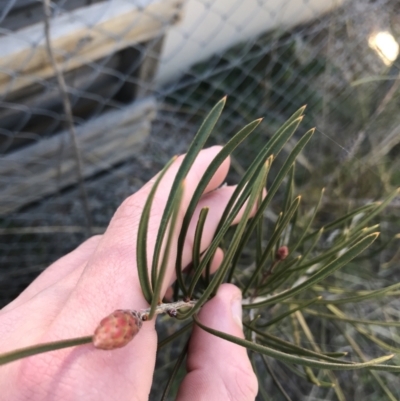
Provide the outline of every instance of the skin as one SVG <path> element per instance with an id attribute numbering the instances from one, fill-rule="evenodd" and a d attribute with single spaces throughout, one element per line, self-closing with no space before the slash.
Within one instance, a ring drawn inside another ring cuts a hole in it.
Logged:
<path id="1" fill-rule="evenodd" d="M 115 213 L 105 233 L 91 238 L 69 254 L 52 264 L 16 299 L 0 311 L 0 353 L 34 344 L 92 334 L 100 320 L 116 309 L 143 309 L 149 307 L 141 292 L 135 263 L 136 259 L 135 246 L 138 226 L 142 209 L 155 179 L 153 178 L 139 191 L 125 200 Z M 110 351 L 97 350 L 90 344 L 33 356 L 1 367 L 0 382 L 2 398 L 15 401 L 38 400 L 147 400 L 152 382 L 158 338 L 152 321 L 144 323 L 138 335 L 126 347 Z M 187 360 L 187 374 L 181 384 L 177 400 L 254 400 L 257 393 L 257 382 L 245 349 L 209 334 L 195 326 L 192 332 Z M 183 266 L 190 264 L 193 239 L 198 215 L 202 207 L 209 206 L 210 210 L 205 226 L 201 250 L 206 249 L 211 241 L 220 217 L 235 187 L 227 186 L 219 188 L 225 179 L 230 163 L 228 158 L 215 174 L 204 193 L 190 227 L 183 255 Z M 243 338 L 240 316 L 241 293 L 235 285 L 223 284 L 216 295 L 200 311 L 199 318 L 202 323 L 215 329 Z M 183 157 L 179 157 L 173 164 L 162 181 L 156 195 L 149 224 L 148 247 L 149 266 L 158 227 L 170 188 Z M 181 221 L 197 184 L 205 171 L 221 147 L 212 147 L 200 153 L 187 177 L 180 216 Z M 175 281 L 174 270 L 175 253 L 171 252 L 163 293 Z M 215 272 L 224 254 L 219 249 L 214 258 L 212 268 Z M 176 245 L 179 224 L 174 239 Z M 240 213 L 234 223 L 240 220 Z"/>

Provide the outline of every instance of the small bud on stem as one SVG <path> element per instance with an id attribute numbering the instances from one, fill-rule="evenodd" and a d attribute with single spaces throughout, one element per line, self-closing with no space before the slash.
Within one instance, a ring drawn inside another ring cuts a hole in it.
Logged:
<path id="1" fill-rule="evenodd" d="M 286 259 L 289 254 L 289 250 L 287 246 L 282 246 L 278 248 L 275 255 L 276 260 L 280 260 L 279 261 Z"/>

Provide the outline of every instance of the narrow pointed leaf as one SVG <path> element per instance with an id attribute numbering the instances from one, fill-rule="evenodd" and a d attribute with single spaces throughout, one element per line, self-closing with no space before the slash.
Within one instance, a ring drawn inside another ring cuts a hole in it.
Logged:
<path id="1" fill-rule="evenodd" d="M 319 263 L 326 263 L 330 261 L 330 259 L 334 258 L 345 249 L 349 248 L 356 243 L 363 237 L 367 236 L 368 234 L 376 232 L 378 226 L 374 226 L 367 229 L 360 230 L 360 232 L 355 233 L 340 241 L 335 245 L 328 250 L 313 258 L 306 261 L 303 257 L 300 266 L 291 269 L 294 271 L 304 270 L 309 267 L 315 265 Z M 317 235 L 311 247 L 313 248 L 318 241 L 320 236 L 324 230 L 324 226 Z"/>
<path id="2" fill-rule="evenodd" d="M 311 129 L 305 134 L 303 136 L 298 142 L 286 160 L 284 164 L 278 173 L 272 185 L 269 189 L 267 195 L 263 201 L 261 205 L 253 219 L 256 220 L 264 211 L 269 204 L 275 194 L 279 188 L 283 180 L 288 173 L 292 165 L 295 161 L 298 155 L 304 148 L 314 134 L 315 130 Z M 253 231 L 254 227 L 249 226 L 249 230 Z"/>
<path id="3" fill-rule="evenodd" d="M 292 116 L 273 136 L 261 150 L 240 181 L 231 199 L 228 203 L 222 216 L 220 225 L 218 226 L 217 231 L 221 228 L 221 224 L 227 217 L 230 212 L 232 207 L 235 203 L 235 200 L 245 187 L 247 183 L 262 167 L 265 164 L 266 160 L 272 156 L 276 158 L 286 143 L 293 135 L 303 118 L 299 116 L 295 118 Z M 296 111 L 295 115 L 297 115 Z"/>
<path id="4" fill-rule="evenodd" d="M 257 184 L 258 176 L 255 176 L 250 180 L 245 188 L 241 193 L 228 216 L 229 222 L 232 218 L 232 216 L 236 216 L 246 200 L 249 192 Z M 239 241 L 234 255 L 231 268 L 228 274 L 227 282 L 231 282 L 236 266 L 242 250 L 246 243 L 248 239 L 243 236 Z M 258 200 L 261 198 L 265 188 L 265 185 L 270 168 L 273 160 L 273 156 L 270 156 L 264 164 L 265 173 L 264 182 L 261 186 L 259 195 Z M 259 218 L 259 224 L 263 223 L 262 214 Z M 256 208 L 260 207 L 260 203 L 259 201 Z M 225 222 L 221 230 L 226 226 Z"/>
<path id="5" fill-rule="evenodd" d="M 288 353 L 317 358 L 323 360 L 338 363 L 338 359 L 325 354 L 313 351 L 299 346 L 275 336 L 252 327 L 252 330 L 258 335 L 262 337 L 271 345 L 271 341 L 273 343 L 272 347 L 275 349 L 279 349 L 284 350 Z M 351 364 L 351 362 L 347 361 L 340 361 L 340 363 Z M 250 326 L 244 323 L 244 326 L 250 328 Z"/>
<path id="6" fill-rule="evenodd" d="M 331 231 L 335 229 L 343 226 L 348 222 L 349 222 L 356 216 L 363 213 L 368 213 L 380 205 L 377 201 L 375 203 L 364 205 L 356 209 L 337 219 L 331 223 L 324 225 L 324 228 L 325 232 Z M 315 231 L 305 237 L 305 241 L 309 239 L 317 233 L 317 231 Z"/>
<path id="7" fill-rule="evenodd" d="M 148 303 L 151 303 L 153 293 L 150 282 L 147 260 L 147 236 L 151 207 L 158 187 L 163 177 L 171 165 L 176 159 L 174 156 L 167 164 L 159 174 L 149 194 L 143 209 L 139 225 L 138 231 L 136 248 L 137 258 L 136 260 L 137 264 L 137 269 L 142 292 Z"/>
<path id="8" fill-rule="evenodd" d="M 204 225 L 206 220 L 209 209 L 210 208 L 206 207 L 201 210 L 196 228 L 192 254 L 193 254 L 192 258 L 193 266 L 193 278 L 190 285 L 189 290 L 189 298 L 193 293 L 196 285 L 201 275 L 203 270 L 200 269 L 200 263 L 201 241 L 203 234 Z"/>
<path id="9" fill-rule="evenodd" d="M 259 178 L 251 193 L 241 220 L 236 228 L 230 247 L 226 252 L 222 263 L 220 267 L 196 304 L 190 311 L 182 316 L 183 319 L 191 316 L 199 310 L 200 308 L 208 299 L 216 289 L 225 275 L 231 261 L 233 254 L 238 242 L 240 239 L 247 223 L 247 220 L 253 208 L 263 184 L 267 172 L 268 166 L 264 166 L 264 169 L 261 170 L 259 174 Z M 231 216 L 225 223 L 223 227 L 214 239 L 203 257 L 201 264 L 206 265 L 214 254 L 223 236 L 228 229 L 235 216 Z"/>
<path id="10" fill-rule="evenodd" d="M 292 203 L 287 213 L 283 217 L 281 222 L 274 233 L 269 241 L 267 246 L 263 253 L 261 260 L 245 289 L 243 291 L 244 296 L 259 275 L 263 268 L 264 268 L 270 253 L 273 248 L 278 241 L 282 233 L 282 232 L 290 221 L 298 207 L 300 203 L 301 197 L 297 197 Z"/>
<path id="11" fill-rule="evenodd" d="M 269 327 L 279 322 L 288 316 L 299 310 L 301 310 L 312 304 L 313 304 L 322 298 L 321 296 L 320 296 L 303 303 L 301 303 L 296 307 L 285 312 L 285 313 L 281 314 L 270 320 L 267 323 L 260 325 L 255 326 L 258 328 L 264 328 Z"/>
<path id="12" fill-rule="evenodd" d="M 161 293 L 162 287 L 164 283 L 164 279 L 167 268 L 169 261 L 169 257 L 171 248 L 175 234 L 175 229 L 179 214 L 184 190 L 184 183 L 183 181 L 177 191 L 176 202 L 174 206 L 171 218 L 169 230 L 166 241 L 164 253 L 160 268 L 156 277 L 154 289 L 154 294 L 152 298 L 151 307 L 149 315 L 149 319 L 152 319 L 154 315 L 156 307 L 161 300 Z"/>
<path id="13" fill-rule="evenodd" d="M 285 193 L 283 200 L 284 207 L 283 209 L 283 213 L 286 214 L 286 213 L 293 201 L 294 183 L 294 176 L 295 168 L 293 163 L 288 174 L 288 178 L 286 186 Z"/>
<path id="14" fill-rule="evenodd" d="M 52 351 L 70 347 L 92 343 L 93 336 L 87 336 L 85 337 L 75 338 L 35 345 L 19 349 L 14 350 L 6 353 L 0 354 L 0 365 L 2 365 L 21 359 L 31 356 Z"/>
<path id="15" fill-rule="evenodd" d="M 303 242 L 303 241 L 307 234 L 315 218 L 320 206 L 325 190 L 324 188 L 321 192 L 321 194 L 316 206 L 315 205 L 314 211 L 312 215 L 304 229 L 303 232 L 295 245 L 291 247 L 290 252 L 290 254 L 293 254 Z M 324 230 L 326 229 L 325 227 Z"/>
<path id="16" fill-rule="evenodd" d="M 390 360 L 394 355 L 388 355 L 373 359 L 367 362 L 357 363 L 335 363 L 325 362 L 292 355 L 264 346 L 258 344 L 217 330 L 215 330 L 201 324 L 196 315 L 192 316 L 197 325 L 207 332 L 216 336 L 264 355 L 266 355 L 282 361 L 315 368 L 333 370 L 352 370 L 370 367 L 375 369 L 375 366 L 383 362 Z"/>
<path id="17" fill-rule="evenodd" d="M 260 218 L 262 218 L 264 212 L 270 203 L 280 186 L 283 180 L 289 171 L 292 165 L 295 161 L 298 155 L 306 145 L 311 138 L 314 133 L 314 129 L 307 132 L 299 141 L 294 148 L 286 160 L 284 164 L 277 175 L 273 183 L 269 189 L 267 195 L 264 199 L 257 211 L 255 215 L 252 219 L 243 236 L 241 243 L 242 245 L 238 247 L 235 258 L 234 257 L 233 265 L 236 265 L 238 257 L 242 253 L 244 245 L 248 243 L 249 239 L 257 224 Z"/>
<path id="18" fill-rule="evenodd" d="M 169 378 L 162 395 L 161 401 L 163 401 L 167 400 L 168 394 L 170 390 L 172 384 L 174 380 L 177 375 L 178 371 L 184 360 L 188 351 L 189 341 L 190 340 L 188 340 L 180 353 L 178 358 L 170 375 Z"/>
<path id="19" fill-rule="evenodd" d="M 286 392 L 276 376 L 274 371 L 266 356 L 262 355 L 261 355 L 264 365 L 270 374 L 273 381 L 278 388 L 281 393 L 286 400 L 287 401 L 292 401 L 292 400 L 288 394 Z"/>
<path id="20" fill-rule="evenodd" d="M 191 322 L 189 323 L 178 330 L 166 338 L 158 342 L 157 347 L 157 352 L 166 345 L 174 340 L 179 337 L 187 331 L 192 328 L 193 324 L 193 322 Z"/>
<path id="21" fill-rule="evenodd" d="M 317 317 L 321 318 L 325 318 L 329 320 L 338 320 L 354 324 L 373 325 L 381 326 L 386 327 L 400 327 L 400 321 L 380 321 L 361 319 L 343 316 L 338 316 L 334 314 L 331 314 L 320 312 L 315 311 L 311 309 L 305 309 L 304 312 Z M 331 304 L 327 307 L 332 306 Z"/>
<path id="22" fill-rule="evenodd" d="M 218 169 L 221 165 L 240 143 L 249 136 L 260 123 L 263 119 L 258 119 L 247 125 L 241 130 L 224 146 L 211 163 L 201 179 L 192 197 L 184 217 L 178 241 L 178 248 L 176 266 L 176 270 L 177 278 L 185 295 L 187 295 L 187 291 L 183 281 L 182 272 L 182 262 L 181 258 L 185 240 L 190 222 L 199 200 L 207 186 Z"/>
<path id="23" fill-rule="evenodd" d="M 329 382 L 320 381 L 315 375 L 312 370 L 312 369 L 308 367 L 304 367 L 304 369 L 308 378 L 309 381 L 315 385 L 319 387 L 326 387 L 331 388 L 335 386 L 333 383 Z"/>
<path id="24" fill-rule="evenodd" d="M 257 378 L 261 377 L 265 374 L 264 373 L 256 362 L 255 360 L 258 355 L 254 352 L 250 352 L 249 355 L 253 370 Z M 257 397 L 258 400 L 259 398 L 259 401 L 273 401 L 270 397 L 270 391 L 268 391 L 264 388 L 264 384 L 263 382 L 259 382 L 259 391 Z"/>
<path id="25" fill-rule="evenodd" d="M 363 227 L 373 218 L 383 210 L 387 205 L 391 203 L 394 198 L 398 196 L 400 192 L 400 188 L 398 188 L 392 192 L 382 203 L 371 212 L 365 215 L 356 225 L 353 229 L 355 231 Z"/>
<path id="26" fill-rule="evenodd" d="M 375 233 L 364 238 L 349 249 L 342 255 L 332 262 L 315 273 L 310 277 L 296 286 L 273 296 L 264 301 L 253 303 L 255 304 L 244 305 L 244 308 L 256 308 L 280 302 L 293 296 L 301 292 L 322 280 L 348 263 L 372 244 L 380 233 Z"/>
<path id="27" fill-rule="evenodd" d="M 323 304 L 333 304 L 337 305 L 342 304 L 352 303 L 366 301 L 364 300 L 376 299 L 380 297 L 391 296 L 393 295 L 393 292 L 400 288 L 400 283 L 393 284 L 394 285 L 380 289 L 360 292 L 360 294 L 355 296 L 345 298 L 337 299 L 332 299 L 328 300 L 322 299 L 316 302 Z"/>
<path id="28" fill-rule="evenodd" d="M 294 273 L 290 268 L 297 265 L 302 258 L 300 254 L 298 257 L 286 263 L 284 263 L 282 267 L 278 266 L 280 268 L 270 276 L 270 278 L 266 284 L 260 287 L 259 287 L 258 295 L 268 294 L 272 293 L 278 288 L 285 282 L 287 282 Z"/>
<path id="29" fill-rule="evenodd" d="M 195 160 L 218 120 L 226 102 L 226 96 L 217 103 L 204 120 L 198 132 L 192 142 L 182 162 L 173 182 L 161 220 L 157 235 L 153 257 L 152 270 L 153 288 L 154 286 L 154 281 L 157 274 L 161 249 L 167 227 L 176 201 L 177 193 L 182 182 L 187 175 Z"/>
<path id="30" fill-rule="evenodd" d="M 262 255 L 263 235 L 264 221 L 261 217 L 256 226 L 256 260 L 255 258 L 256 265 L 260 260 Z M 261 191 L 258 199 L 257 208 L 258 208 L 262 201 L 263 193 Z"/>

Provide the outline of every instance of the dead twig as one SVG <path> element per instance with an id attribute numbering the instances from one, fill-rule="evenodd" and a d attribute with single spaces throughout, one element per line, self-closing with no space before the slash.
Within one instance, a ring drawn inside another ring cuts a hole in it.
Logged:
<path id="1" fill-rule="evenodd" d="M 56 76 L 63 104 L 64 111 L 70 136 L 72 146 L 76 161 L 76 169 L 79 188 L 80 188 L 82 203 L 86 219 L 87 234 L 89 237 L 92 233 L 92 229 L 91 216 L 87 194 L 84 182 L 82 157 L 80 151 L 78 143 L 77 136 L 73 120 L 72 109 L 68 95 L 65 81 L 62 70 L 56 61 L 51 43 L 50 30 L 50 23 L 51 13 L 50 0 L 43 0 L 44 16 L 44 25 L 46 45 L 47 52 Z"/>

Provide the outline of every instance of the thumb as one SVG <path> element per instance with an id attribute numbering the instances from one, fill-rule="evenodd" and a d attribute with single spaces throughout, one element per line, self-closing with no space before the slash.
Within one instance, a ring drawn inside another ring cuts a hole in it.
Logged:
<path id="1" fill-rule="evenodd" d="M 187 364 L 188 373 L 182 383 L 177 397 L 177 401 L 191 400 L 195 401 L 200 400 L 240 400 L 247 401 L 254 400 L 257 394 L 258 388 L 257 380 L 248 357 L 246 349 L 238 345 L 207 333 L 199 327 L 195 325 L 189 345 Z M 201 323 L 215 329 L 244 339 L 241 320 L 241 292 L 237 287 L 231 284 L 222 284 L 215 297 L 205 304 L 198 316 Z"/>

